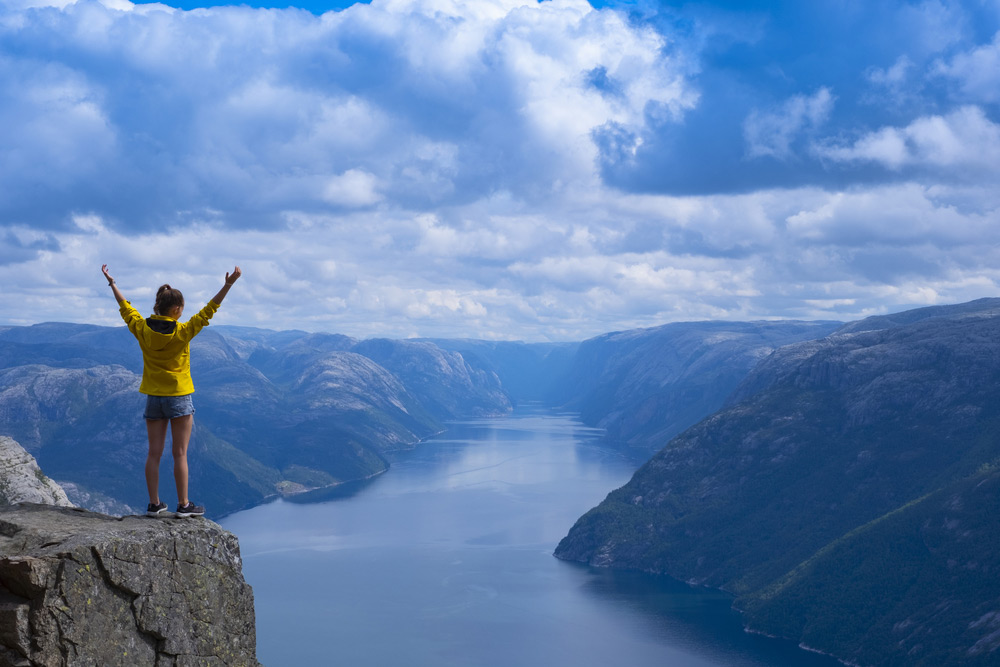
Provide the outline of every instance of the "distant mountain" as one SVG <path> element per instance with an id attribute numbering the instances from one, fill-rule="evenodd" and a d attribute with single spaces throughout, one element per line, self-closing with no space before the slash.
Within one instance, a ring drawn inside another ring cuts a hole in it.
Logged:
<path id="1" fill-rule="evenodd" d="M 442 429 L 448 420 L 505 414 L 516 401 L 535 401 L 583 410 L 587 422 L 606 427 L 611 437 L 641 443 L 676 432 L 716 409 L 755 363 L 780 344 L 826 334 L 831 323 L 694 323 L 612 334 L 582 343 L 533 344 L 466 340 L 357 340 L 341 335 L 211 325 L 192 344 L 192 367 L 196 388 L 196 428 L 190 451 L 192 493 L 220 514 L 251 505 L 268 496 L 368 478 L 387 469 L 386 452 L 410 445 Z M 79 503 L 95 510 L 124 513 L 141 508 L 145 493 L 142 472 L 146 449 L 141 396 L 137 392 L 142 360 L 138 346 L 126 328 L 44 322 L 36 326 L 0 328 L 0 431 L 18 439 Z"/>
<path id="2" fill-rule="evenodd" d="M 495 373 L 467 364 L 459 352 L 444 350 L 428 342 L 354 340 L 345 336 L 214 326 L 203 331 L 192 343 L 192 370 L 195 381 L 196 427 L 190 450 L 192 494 L 217 516 L 258 502 L 268 496 L 367 478 L 387 469 L 386 452 L 408 446 L 444 428 L 444 420 L 507 413 L 511 404 Z M 17 438 L 51 476 L 67 484 L 77 501 L 98 510 L 132 511 L 146 503 L 143 470 L 147 447 L 142 412 L 143 398 L 137 391 L 143 364 L 138 346 L 126 328 L 48 323 L 27 327 L 10 327 L 0 330 L 0 433 Z M 170 461 L 164 461 L 160 481 L 170 489 Z"/>
<path id="3" fill-rule="evenodd" d="M 474 367 L 496 375 L 507 394 L 515 401 L 529 401 L 550 404 L 558 400 L 557 395 L 564 392 L 563 387 L 580 343 L 532 343 L 459 339 L 454 340 L 432 339 L 432 343 L 440 348 L 461 354 L 464 359 Z"/>
<path id="4" fill-rule="evenodd" d="M 353 351 L 370 359 L 389 371 L 417 395 L 437 419 L 449 419 L 459 415 L 495 416 L 508 413 L 511 408 L 509 397 L 496 372 L 489 368 L 476 367 L 459 352 L 446 349 L 442 346 L 428 341 L 369 339 L 354 345 Z"/>
<path id="5" fill-rule="evenodd" d="M 783 345 L 824 337 L 843 324 L 835 322 L 707 322 L 673 323 L 658 327 L 605 334 L 581 343 L 570 363 L 550 392 L 549 401 L 580 412 L 582 422 L 605 429 L 607 437 L 641 449 L 658 449 L 666 441 L 719 409 L 756 364 Z"/>
<path id="6" fill-rule="evenodd" d="M 1000 659 L 1000 521 L 1000 299 L 987 299 L 959 306 L 931 308 L 849 324 L 827 338 L 783 347 L 755 366 L 724 409 L 674 438 L 625 485 L 580 519 L 556 550 L 557 557 L 603 566 L 658 572 L 733 592 L 750 628 L 790 638 L 860 665 L 997 665 Z"/>

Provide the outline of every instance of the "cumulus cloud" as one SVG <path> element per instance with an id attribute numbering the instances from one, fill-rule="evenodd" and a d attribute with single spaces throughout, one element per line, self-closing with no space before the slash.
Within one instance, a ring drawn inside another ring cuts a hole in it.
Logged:
<path id="1" fill-rule="evenodd" d="M 809 244 L 830 244 L 847 248 L 863 248 L 875 245 L 930 245 L 941 250 L 952 247 L 973 245 L 980 239 L 993 237 L 990 227 L 996 222 L 991 212 L 972 213 L 960 211 L 954 204 L 954 192 L 938 187 L 929 187 L 911 183 L 848 192 L 826 193 L 803 205 L 802 209 L 786 218 L 788 233 Z"/>
<path id="2" fill-rule="evenodd" d="M 938 61 L 934 70 L 936 74 L 952 79 L 956 82 L 961 93 L 968 99 L 979 102 L 994 103 L 1000 102 L 1000 32 L 997 32 L 990 43 L 957 54 L 947 61 Z"/>
<path id="3" fill-rule="evenodd" d="M 334 176 L 327 181 L 322 194 L 323 199 L 331 204 L 349 207 L 358 207 L 367 206 L 377 203 L 380 197 L 377 191 L 377 180 L 375 176 L 362 170 L 350 169 L 339 175 Z"/>
<path id="4" fill-rule="evenodd" d="M 845 162 L 870 161 L 894 170 L 910 166 L 968 172 L 972 172 L 980 178 L 983 173 L 995 173 L 1000 166 L 1000 125 L 991 121 L 979 107 L 967 106 L 956 110 L 945 116 L 936 115 L 919 118 L 903 128 L 886 127 L 866 135 L 849 145 L 829 145 L 816 148 L 817 153 L 828 159 Z"/>
<path id="5" fill-rule="evenodd" d="M 918 99 L 922 89 L 922 82 L 915 82 L 917 66 L 907 55 L 903 54 L 890 66 L 884 68 L 876 67 L 871 67 L 864 73 L 873 90 L 861 96 L 861 100 L 871 106 L 883 106 L 888 102 L 900 107 L 914 103 Z"/>
<path id="6" fill-rule="evenodd" d="M 914 65 L 908 56 L 901 55 L 891 67 L 883 69 L 881 68 L 871 68 L 867 73 L 868 79 L 877 85 L 883 86 L 891 90 L 897 90 L 905 84 Z"/>
<path id="7" fill-rule="evenodd" d="M 15 265 L 31 261 L 44 252 L 57 252 L 60 248 L 59 244 L 51 234 L 41 233 L 33 229 L 21 227 L 9 227 L 0 231 L 0 266 L 7 265 Z"/>
<path id="8" fill-rule="evenodd" d="M 118 323 L 117 309 L 98 272 L 105 261 L 140 311 L 150 308 L 156 284 L 178 284 L 192 303 L 211 297 L 232 265 L 240 263 L 245 275 L 217 322 L 339 332 L 357 336 L 445 336 L 566 340 L 677 319 L 841 318 L 996 294 L 1000 271 L 1000 198 L 996 184 L 1000 138 L 989 92 L 991 43 L 968 36 L 975 3 L 877 3 L 850 15 L 834 0 L 748 12 L 709 4 L 595 9 L 582 0 L 380 0 L 317 16 L 305 11 L 221 7 L 189 11 L 117 0 L 17 0 L 0 6 L 0 284 L 0 323 L 23 324 L 47 320 Z M 845 34 L 859 47 L 845 53 Z"/>
<path id="9" fill-rule="evenodd" d="M 766 111 L 753 110 L 744 123 L 744 135 L 748 157 L 754 158 L 766 156 L 782 159 L 790 158 L 793 154 L 793 144 L 803 133 L 817 129 L 829 118 L 834 102 L 834 97 L 828 88 L 823 87 L 811 96 L 795 95 L 774 109 Z"/>
<path id="10" fill-rule="evenodd" d="M 691 103 L 687 85 L 663 52 L 663 38 L 652 28 L 632 24 L 619 12 L 594 10 L 585 0 L 481 0 L 473 3 L 393 0 L 315 16 L 303 11 L 225 7 L 188 12 L 157 6 L 80 0 L 64 6 L 0 10 L 0 87 L 12 103 L 3 108 L 6 195 L 0 205 L 0 220 L 58 227 L 79 211 L 101 213 L 114 225 L 137 226 L 205 220 L 269 226 L 280 225 L 288 211 L 388 204 L 420 211 L 505 190 L 525 200 L 546 197 L 563 183 L 595 180 L 593 129 L 610 122 L 638 130 L 650 114 L 678 114 Z M 594 85 L 595 70 L 608 85 Z"/>
<path id="11" fill-rule="evenodd" d="M 220 225 L 204 224 L 166 231 L 124 234 L 93 215 L 76 217 L 73 230 L 45 233 L 14 230 L 28 254 L 0 269 L 0 281 L 11 286 L 29 274 L 31 310 L 9 297 L 0 302 L 4 321 L 11 323 L 70 319 L 115 325 L 119 316 L 98 270 L 107 261 L 125 294 L 142 310 L 150 309 L 156 285 L 166 281 L 181 288 L 192 303 L 210 298 L 233 263 L 243 266 L 245 277 L 217 323 L 341 332 L 357 336 L 463 336 L 541 340 L 580 339 L 610 330 L 690 319 L 756 319 L 776 316 L 848 319 L 887 310 L 887 303 L 918 304 L 955 301 L 991 293 L 1000 278 L 1000 226 L 995 223 L 1000 200 L 995 190 L 906 185 L 836 192 L 813 188 L 694 198 L 618 194 L 605 200 L 605 210 L 582 225 L 578 211 L 559 202 L 539 214 L 509 214 L 492 229 L 474 221 L 480 203 L 457 209 L 450 221 L 426 213 L 417 217 L 377 210 L 343 211 L 334 220 L 305 214 L 286 230 L 249 230 L 237 233 Z M 663 233 L 629 244 L 628 235 L 656 228 Z M 977 196 L 977 210 L 962 210 Z M 581 206 L 593 204 L 581 193 Z M 686 234 L 698 234 L 697 245 Z"/>

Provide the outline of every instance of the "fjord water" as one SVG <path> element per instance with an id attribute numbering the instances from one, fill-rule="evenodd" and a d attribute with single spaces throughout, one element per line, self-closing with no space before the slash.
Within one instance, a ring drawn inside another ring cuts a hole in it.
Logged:
<path id="1" fill-rule="evenodd" d="M 837 661 L 804 651 L 790 643 L 746 634 L 726 595 L 651 575 L 605 571 L 559 561 L 551 553 L 577 518 L 630 478 L 638 463 L 601 443 L 598 432 L 581 425 L 573 416 L 535 408 L 517 410 L 511 417 L 450 424 L 447 431 L 398 456 L 387 473 L 369 482 L 294 501 L 278 501 L 229 516 L 221 523 L 240 538 L 245 576 L 255 592 L 259 660 L 269 667 L 318 665 L 464 667 L 602 666 L 609 665 L 693 667 L 831 667 Z"/>

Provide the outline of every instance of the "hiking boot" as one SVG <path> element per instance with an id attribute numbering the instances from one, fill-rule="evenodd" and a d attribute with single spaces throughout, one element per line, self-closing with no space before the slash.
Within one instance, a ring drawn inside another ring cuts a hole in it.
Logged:
<path id="1" fill-rule="evenodd" d="M 151 503 L 147 506 L 146 515 L 150 517 L 157 517 L 161 513 L 167 511 L 167 505 L 161 501 L 160 503 L 154 504 Z"/>
<path id="2" fill-rule="evenodd" d="M 186 505 L 178 505 L 176 511 L 176 516 L 181 517 L 185 517 L 200 516 L 204 515 L 205 509 L 204 507 L 198 506 L 189 501 Z"/>

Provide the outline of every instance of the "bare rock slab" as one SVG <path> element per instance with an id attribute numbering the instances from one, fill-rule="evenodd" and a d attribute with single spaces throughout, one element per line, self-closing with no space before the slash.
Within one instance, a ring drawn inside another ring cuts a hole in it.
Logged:
<path id="1" fill-rule="evenodd" d="M 69 500 L 65 491 L 61 486 L 44 475 L 34 458 L 12 438 L 0 435 L 0 504 L 10 504 L 22 502 L 29 502 L 72 507 L 73 503 Z"/>
<path id="2" fill-rule="evenodd" d="M 210 667 L 257 666 L 253 591 L 243 578 L 238 538 L 206 519 L 113 517 L 84 510 L 26 503 L 0 508 L 0 667 L 101 666 Z"/>

